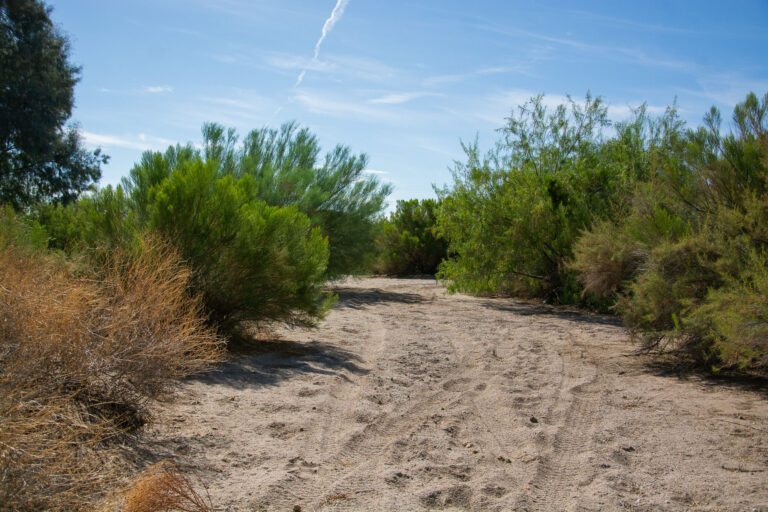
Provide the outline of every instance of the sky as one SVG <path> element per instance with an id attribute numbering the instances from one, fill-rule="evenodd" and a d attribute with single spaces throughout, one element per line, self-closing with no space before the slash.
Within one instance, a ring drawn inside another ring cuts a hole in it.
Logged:
<path id="1" fill-rule="evenodd" d="M 200 143 L 203 122 L 217 122 L 245 134 L 250 130 L 295 121 L 310 128 L 327 152 L 340 143 L 368 155 L 368 174 L 393 185 L 390 209 L 398 199 L 434 197 L 433 187 L 450 184 L 453 161 L 463 159 L 462 142 L 478 140 L 481 148 L 491 148 L 511 111 L 532 96 L 545 93 L 545 104 L 556 105 L 570 95 L 582 101 L 587 91 L 605 100 L 612 120 L 626 119 L 633 109 L 645 102 L 651 112 L 661 112 L 675 101 L 681 117 L 695 127 L 713 104 L 722 110 L 725 119 L 750 90 L 762 95 L 768 90 L 768 0 L 736 1 L 551 2 L 434 0 L 130 0 L 48 0 L 54 22 L 70 38 L 72 63 L 83 67 L 76 90 L 74 117 L 89 148 L 101 147 L 112 158 L 103 171 L 102 185 L 119 183 L 146 150 L 164 151 L 170 144 Z"/>

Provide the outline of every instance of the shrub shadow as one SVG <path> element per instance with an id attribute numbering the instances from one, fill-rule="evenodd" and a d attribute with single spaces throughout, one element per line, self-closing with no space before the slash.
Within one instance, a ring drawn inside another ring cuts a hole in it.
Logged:
<path id="1" fill-rule="evenodd" d="M 499 311 L 503 311 L 525 316 L 543 315 L 552 316 L 571 321 L 582 323 L 606 325 L 621 327 L 623 326 L 620 318 L 607 315 L 596 314 L 562 306 L 553 306 L 544 304 L 532 303 L 516 300 L 505 301 L 497 299 L 498 300 L 490 300 L 481 304 L 485 307 Z"/>
<path id="2" fill-rule="evenodd" d="M 368 306 L 385 303 L 415 304 L 425 302 L 425 298 L 419 294 L 385 291 L 378 289 L 367 289 L 338 287 L 331 290 L 338 295 L 339 299 L 336 308 L 345 308 L 362 309 Z"/>
<path id="3" fill-rule="evenodd" d="M 666 360 L 651 359 L 655 355 L 646 353 L 648 358 L 643 365 L 645 370 L 654 375 L 666 378 L 672 378 L 684 381 L 695 381 L 708 387 L 752 392 L 768 398 L 768 376 L 739 373 L 735 371 L 724 370 L 716 374 L 710 372 L 700 364 L 693 361 L 683 356 Z"/>
<path id="4" fill-rule="evenodd" d="M 334 375 L 349 381 L 347 374 L 364 375 L 370 371 L 360 365 L 362 361 L 358 356 L 337 346 L 318 341 L 304 342 L 285 340 L 254 341 L 247 345 L 241 345 L 231 351 L 229 360 L 219 364 L 216 369 L 188 379 L 213 384 L 222 384 L 239 389 L 277 385 L 282 381 L 300 374 L 311 374 Z"/>

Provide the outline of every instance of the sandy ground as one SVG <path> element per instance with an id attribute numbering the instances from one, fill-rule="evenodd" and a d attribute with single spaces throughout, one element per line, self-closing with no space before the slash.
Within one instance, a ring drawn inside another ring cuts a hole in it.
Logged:
<path id="1" fill-rule="evenodd" d="M 157 405 L 157 418 L 145 439 L 155 456 L 169 456 L 193 469 L 206 483 L 213 501 L 222 510 L 403 510 L 768 510 L 768 391 L 758 382 L 724 382 L 672 371 L 636 354 L 625 332 L 614 319 L 513 300 L 448 295 L 432 280 L 364 279 L 337 283 L 339 303 L 317 331 L 280 330 L 279 338 L 252 352 L 235 356 L 219 370 L 183 383 L 173 397 Z"/>

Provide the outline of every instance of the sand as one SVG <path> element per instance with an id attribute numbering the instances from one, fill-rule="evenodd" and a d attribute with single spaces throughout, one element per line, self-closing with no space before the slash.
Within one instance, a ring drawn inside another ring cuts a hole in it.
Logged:
<path id="1" fill-rule="evenodd" d="M 715 380 L 694 372 L 680 372 L 640 354 L 616 319 L 529 302 L 447 294 L 434 280 L 370 278 L 335 283 L 340 301 L 317 330 L 278 330 L 277 339 L 247 353 L 235 354 L 220 369 L 182 383 L 174 394 L 155 405 L 156 419 L 143 438 L 153 457 L 171 457 L 201 478 L 218 510 L 364 510 L 379 511 L 458 510 L 768 510 L 768 392 L 760 381 Z"/>

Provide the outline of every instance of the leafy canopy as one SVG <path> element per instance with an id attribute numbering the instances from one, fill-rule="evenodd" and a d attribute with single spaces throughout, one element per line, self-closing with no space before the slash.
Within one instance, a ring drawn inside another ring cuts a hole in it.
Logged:
<path id="1" fill-rule="evenodd" d="M 124 181 L 124 185 L 134 202 L 139 215 L 145 215 L 150 189 L 186 162 L 197 161 L 213 167 L 219 177 L 252 178 L 253 196 L 272 206 L 292 206 L 309 217 L 312 225 L 320 228 L 329 241 L 330 251 L 327 274 L 332 276 L 359 271 L 373 248 L 376 218 L 383 210 L 391 187 L 364 173 L 368 158 L 363 154 L 354 155 L 347 146 L 338 145 L 321 157 L 321 149 L 317 137 L 306 128 L 301 128 L 295 123 L 284 124 L 280 129 L 259 129 L 249 132 L 240 144 L 236 131 L 211 123 L 203 126 L 203 145 L 201 150 L 190 145 L 169 147 L 165 153 L 146 152 Z"/>
<path id="2" fill-rule="evenodd" d="M 601 154 L 602 129 L 609 125 L 601 99 L 587 96 L 582 106 L 570 99 L 568 104 L 551 109 L 544 104 L 542 96 L 534 97 L 510 116 L 495 149 L 481 157 L 476 143 L 463 146 L 467 156 L 467 163 L 457 162 L 453 170 L 454 185 L 437 191 L 442 203 L 438 218 L 438 232 L 448 241 L 450 258 L 441 265 L 440 277 L 449 281 L 450 288 L 477 293 L 518 293 L 542 295 L 564 302 L 574 301 L 575 285 L 573 273 L 566 266 L 574 240 L 595 216 L 608 214 L 610 200 L 621 181 L 621 172 Z"/>
<path id="3" fill-rule="evenodd" d="M 432 199 L 398 201 L 396 209 L 388 218 L 381 221 L 381 233 L 377 239 L 378 255 L 372 267 L 374 272 L 391 275 L 415 275 L 424 274 L 435 275 L 440 264 L 446 257 L 447 243 L 436 234 L 436 216 L 439 206 L 438 202 Z"/>
<path id="4" fill-rule="evenodd" d="M 578 270 L 585 288 L 591 292 L 615 298 L 625 321 L 650 348 L 679 351 L 715 368 L 730 367 L 766 371 L 768 363 L 768 200 L 768 94 L 760 98 L 751 92 L 734 110 L 732 130 L 723 132 L 720 112 L 713 108 L 704 118 L 704 127 L 686 130 L 679 124 L 668 124 L 663 144 L 656 145 L 654 172 L 642 175 L 627 195 L 626 206 L 614 217 L 595 224 L 576 242 L 573 268 Z"/>
<path id="5" fill-rule="evenodd" d="M 80 70 L 69 62 L 69 42 L 53 25 L 49 16 L 50 10 L 40 0 L 0 0 L 0 116 L 0 203 L 9 203 L 18 208 L 24 208 L 44 199 L 69 203 L 101 177 L 100 166 L 108 160 L 99 150 L 91 153 L 84 149 L 77 127 L 64 128 L 64 124 L 70 117 L 73 104 L 73 92 Z"/>

